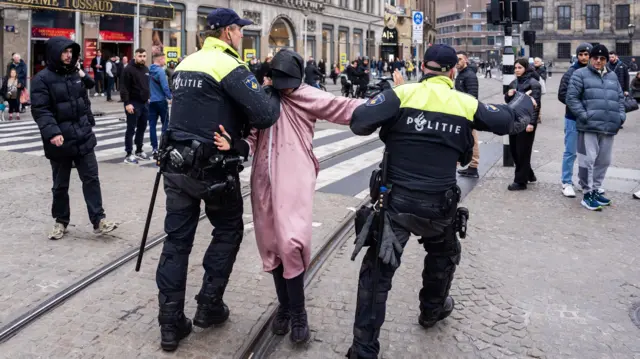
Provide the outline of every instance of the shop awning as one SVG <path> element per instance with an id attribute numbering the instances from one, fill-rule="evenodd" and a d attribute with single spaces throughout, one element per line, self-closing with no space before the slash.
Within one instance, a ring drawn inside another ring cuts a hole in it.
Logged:
<path id="1" fill-rule="evenodd" d="M 95 14 L 134 17 L 136 16 L 136 3 L 110 0 L 0 0 L 0 4 L 8 4 L 14 6 L 19 6 L 28 8 L 52 10 L 65 11 L 76 11 Z M 168 5 L 145 4 L 141 2 L 140 7 L 140 16 L 148 19 L 161 20 L 172 20 L 174 17 L 174 8 Z"/>

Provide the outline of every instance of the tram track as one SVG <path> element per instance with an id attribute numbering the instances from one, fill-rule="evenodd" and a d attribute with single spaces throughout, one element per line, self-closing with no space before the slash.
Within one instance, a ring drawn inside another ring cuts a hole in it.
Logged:
<path id="1" fill-rule="evenodd" d="M 135 247 L 128 250 L 123 254 L 114 260 L 98 268 L 89 274 L 71 284 L 55 294 L 47 298 L 34 307 L 19 315 L 0 328 L 0 344 L 11 338 L 31 323 L 44 315 L 94 283 L 108 275 L 138 257 L 139 252 L 139 248 Z M 376 137 L 368 140 L 332 153 L 317 160 L 320 164 L 368 145 L 380 140 Z M 163 233 L 155 236 L 147 242 L 144 251 L 145 252 L 164 242 L 167 236 Z M 243 200 L 250 196 L 251 191 L 249 190 L 242 193 Z M 199 217 L 199 222 L 207 218 L 203 210 Z"/>
<path id="2" fill-rule="evenodd" d="M 74 282 L 62 290 L 47 298 L 34 307 L 18 315 L 0 328 L 0 344 L 8 340 L 30 324 L 91 285 L 122 267 L 127 263 L 138 257 L 139 249 L 135 247 L 128 250 L 113 261 L 99 267 L 89 274 Z M 355 212 L 348 215 L 334 231 L 326 242 L 313 257 L 305 279 L 305 288 L 310 284 L 320 271 L 325 262 L 336 249 L 341 247 L 349 237 L 353 229 L 353 220 Z M 241 358 L 263 358 L 279 343 L 281 338 L 272 336 L 269 330 L 269 324 L 275 314 L 277 307 L 257 326 L 260 328 L 245 346 L 239 350 Z M 319 159 L 318 163 L 323 163 L 350 152 L 380 140 L 376 137 L 363 142 L 332 153 Z M 166 234 L 155 235 L 146 245 L 144 251 L 145 252 L 164 242 Z M 250 196 L 251 190 L 242 193 L 243 200 Z M 202 210 L 198 221 L 204 220 L 206 216 Z M 489 98 L 502 93 L 497 92 L 484 97 Z M 361 205 L 366 203 L 369 199 L 362 201 Z"/>

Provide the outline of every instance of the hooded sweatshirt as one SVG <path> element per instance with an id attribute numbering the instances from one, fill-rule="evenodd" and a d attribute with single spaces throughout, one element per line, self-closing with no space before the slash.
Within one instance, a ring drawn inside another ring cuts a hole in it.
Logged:
<path id="1" fill-rule="evenodd" d="M 152 64 L 149 71 L 150 102 L 155 102 L 164 101 L 167 99 L 171 99 L 172 95 L 169 86 L 166 74 L 163 68 L 155 64 Z"/>

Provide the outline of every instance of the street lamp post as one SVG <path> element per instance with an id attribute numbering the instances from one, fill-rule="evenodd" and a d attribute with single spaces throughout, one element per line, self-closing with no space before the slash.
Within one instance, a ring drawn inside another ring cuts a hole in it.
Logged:
<path id="1" fill-rule="evenodd" d="M 307 36 L 308 20 L 309 11 L 305 9 L 305 10 L 302 11 L 304 16 L 303 23 L 303 52 L 304 60 L 303 62 L 305 65 L 308 60 L 307 55 Z"/>
<path id="2" fill-rule="evenodd" d="M 634 35 L 635 31 L 635 25 L 633 24 L 629 24 L 628 27 L 628 34 L 630 42 L 629 41 L 630 50 L 629 48 L 630 54 L 631 55 L 633 55 L 633 50 L 632 52 L 633 46 L 632 39 Z"/>

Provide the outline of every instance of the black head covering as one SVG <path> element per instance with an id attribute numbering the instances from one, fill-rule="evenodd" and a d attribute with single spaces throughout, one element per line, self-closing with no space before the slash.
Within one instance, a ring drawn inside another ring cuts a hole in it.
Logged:
<path id="1" fill-rule="evenodd" d="M 304 72 L 304 62 L 301 56 L 296 52 L 286 49 L 281 49 L 273 58 L 270 65 L 272 72 L 273 87 L 279 90 L 291 88 L 297 88 L 301 85 Z"/>

